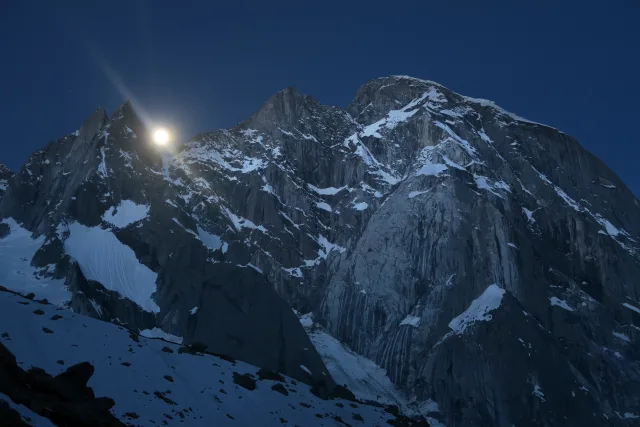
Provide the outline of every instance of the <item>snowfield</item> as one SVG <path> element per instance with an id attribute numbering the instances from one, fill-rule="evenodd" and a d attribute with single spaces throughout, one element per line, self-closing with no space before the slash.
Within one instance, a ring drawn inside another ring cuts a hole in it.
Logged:
<path id="1" fill-rule="evenodd" d="M 170 425 L 201 426 L 337 426 L 342 425 L 383 426 L 394 417 L 381 408 L 344 400 L 321 400 L 310 392 L 309 386 L 286 377 L 280 381 L 257 378 L 257 367 L 205 354 L 191 354 L 180 351 L 180 345 L 158 339 L 150 339 L 136 334 L 120 326 L 75 314 L 48 304 L 42 304 L 5 291 L 0 292 L 0 340 L 16 357 L 22 368 L 39 367 L 52 375 L 58 375 L 74 364 L 87 361 L 96 368 L 88 384 L 94 390 L 96 397 L 108 396 L 116 401 L 112 414 L 127 424 L 139 426 L 163 425 L 166 420 Z M 14 404 L 6 397 L 0 394 L 0 400 L 6 400 L 24 416 L 28 416 L 39 426 L 51 425 L 22 406 Z"/>
<path id="2" fill-rule="evenodd" d="M 336 382 L 349 388 L 359 399 L 397 405 L 406 409 L 406 401 L 401 393 L 388 377 L 386 371 L 374 362 L 352 351 L 314 322 L 312 313 L 302 315 L 297 314 L 303 327 L 304 327 L 330 373 Z"/>
<path id="3" fill-rule="evenodd" d="M 32 233 L 21 227 L 13 218 L 7 218 L 0 221 L 0 224 L 6 224 L 9 228 L 9 234 L 0 240 L 0 284 L 15 291 L 27 293 L 33 293 L 40 298 L 45 298 L 53 304 L 62 304 L 71 300 L 71 293 L 66 288 L 63 281 L 40 276 L 37 269 L 31 265 L 32 258 L 45 241 L 44 237 L 33 238 Z"/>
<path id="4" fill-rule="evenodd" d="M 159 308 L 151 296 L 156 290 L 157 274 L 138 261 L 133 250 L 119 241 L 111 231 L 102 229 L 98 227 L 89 227 L 76 223 L 72 223 L 68 225 L 69 235 L 64 244 L 64 249 L 79 265 L 85 277 L 89 280 L 97 281 L 110 290 L 115 291 L 139 305 L 144 311 L 159 312 Z"/>

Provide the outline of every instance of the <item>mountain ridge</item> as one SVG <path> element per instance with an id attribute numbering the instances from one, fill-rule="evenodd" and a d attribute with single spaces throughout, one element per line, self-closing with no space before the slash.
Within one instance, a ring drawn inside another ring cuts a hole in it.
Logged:
<path id="1" fill-rule="evenodd" d="M 211 290 L 223 285 L 228 313 L 252 289 L 270 288 L 281 306 L 294 308 L 304 325 L 310 315 L 325 336 L 306 331 L 288 313 L 287 330 L 302 353 L 310 337 L 317 349 L 336 341 L 382 367 L 409 403 L 449 425 L 468 424 L 509 426 L 534 420 L 548 427 L 566 418 L 567 425 L 612 425 L 616 413 L 640 413 L 638 395 L 632 389 L 640 377 L 637 349 L 631 344 L 638 339 L 636 311 L 640 291 L 632 279 L 640 273 L 638 251 L 640 202 L 617 176 L 573 138 L 553 128 L 527 121 L 487 102 L 461 96 L 436 83 L 403 77 L 386 77 L 363 84 L 347 108 L 325 106 L 289 87 L 271 97 L 247 120 L 229 129 L 200 133 L 182 146 L 167 164 L 149 142 L 146 128 L 104 124 L 91 138 L 90 165 L 71 175 L 74 186 L 58 176 L 53 157 L 45 167 L 41 152 L 13 177 L 0 204 L 0 216 L 22 219 L 25 227 L 49 238 L 39 253 L 37 266 L 53 273 L 73 293 L 71 307 L 78 312 L 191 341 L 213 342 L 210 335 L 231 326 L 220 318 L 214 322 L 194 318 L 211 312 L 201 300 L 220 300 Z M 140 263 L 158 276 L 149 299 L 158 304 L 158 314 L 143 310 L 130 298 L 121 298 L 127 280 L 112 281 L 82 256 L 97 249 L 73 247 L 77 230 L 107 239 L 119 252 L 116 262 Z M 323 349 L 313 362 L 314 382 L 331 373 L 362 388 L 359 378 L 345 376 L 339 365 L 348 359 Z M 76 150 L 74 134 L 60 140 L 59 154 L 75 165 L 88 154 Z M 246 347 L 237 359 L 279 368 Z M 47 197 L 63 199 L 58 211 L 46 205 Z M 236 326 L 233 330 L 255 343 L 256 335 Z M 294 378 L 306 378 L 295 363 L 287 368 Z M 207 278 L 224 271 L 223 280 L 212 287 Z M 247 288 L 225 287 L 224 281 L 246 283 Z M 509 367 L 500 359 L 509 354 Z M 12 232 L 27 234 L 10 224 Z"/>

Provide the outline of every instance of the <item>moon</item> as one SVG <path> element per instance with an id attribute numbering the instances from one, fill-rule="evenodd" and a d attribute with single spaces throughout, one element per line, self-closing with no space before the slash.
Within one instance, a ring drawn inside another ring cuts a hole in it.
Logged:
<path id="1" fill-rule="evenodd" d="M 154 143 L 161 146 L 166 145 L 168 142 L 170 137 L 169 133 L 166 129 L 162 128 L 158 128 L 154 130 L 152 137 Z"/>

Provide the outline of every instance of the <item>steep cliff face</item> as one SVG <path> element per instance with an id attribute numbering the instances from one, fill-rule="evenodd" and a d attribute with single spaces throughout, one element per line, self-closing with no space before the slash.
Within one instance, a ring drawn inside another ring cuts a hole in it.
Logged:
<path id="1" fill-rule="evenodd" d="M 392 380 L 420 399 L 436 399 L 448 423 L 474 422 L 478 425 L 509 425 L 533 419 L 545 426 L 565 416 L 577 425 L 608 425 L 607 418 L 637 407 L 638 362 L 637 335 L 638 265 L 639 208 L 637 199 L 614 174 L 573 139 L 553 129 L 518 118 L 485 101 L 461 97 L 436 84 L 407 78 L 393 78 L 374 81 L 361 88 L 349 110 L 365 128 L 357 135 L 383 164 L 398 159 L 391 173 L 403 177 L 371 217 L 356 244 L 337 263 L 320 310 L 330 331 L 357 351 L 368 356 L 387 369 Z M 406 115 L 388 109 L 396 102 L 404 106 L 425 98 Z M 488 320 L 467 328 L 470 320 Z M 501 295 L 492 290 L 495 283 Z"/>
<path id="2" fill-rule="evenodd" d="M 0 212 L 46 240 L 34 258 L 34 274 L 42 280 L 65 280 L 73 309 L 109 320 L 135 324 L 138 328 L 221 346 L 253 364 L 268 364 L 302 379 L 301 363 L 319 380 L 329 375 L 287 304 L 314 321 L 320 332 L 307 328 L 316 346 L 347 346 L 361 356 L 319 349 L 334 375 L 353 384 L 365 384 L 338 364 L 364 356 L 379 364 L 416 410 L 432 415 L 448 426 L 575 425 L 628 425 L 640 411 L 639 352 L 640 202 L 604 164 L 559 130 L 522 119 L 487 101 L 461 96 L 433 82 L 398 76 L 374 80 L 362 86 L 347 109 L 325 106 L 289 87 L 270 98 L 251 118 L 231 129 L 197 135 L 166 160 L 146 143 L 146 132 L 127 103 L 110 120 L 99 110 L 80 130 L 37 153 L 12 181 L 0 205 Z M 132 251 L 146 271 L 115 257 L 122 279 L 115 280 L 90 259 L 98 242 L 107 254 Z M 369 392 L 378 393 L 384 381 L 374 381 Z M 67 178 L 65 166 L 76 166 Z"/>
<path id="3" fill-rule="evenodd" d="M 204 209 L 201 217 L 220 218 L 218 232 L 231 242 L 245 232 L 244 245 L 250 248 L 251 263 L 261 269 L 278 290 L 297 310 L 314 311 L 316 320 L 354 350 L 376 361 L 405 392 L 421 401 L 436 400 L 446 423 L 456 425 L 464 420 L 481 425 L 508 425 L 536 418 L 543 426 L 565 417 L 576 423 L 606 423 L 620 414 L 637 412 L 637 396 L 630 392 L 638 381 L 637 351 L 634 347 L 638 268 L 639 202 L 614 174 L 572 138 L 552 128 L 524 120 L 487 101 L 460 96 L 435 83 L 403 77 L 374 80 L 361 88 L 346 111 L 321 105 L 289 88 L 275 96 L 247 121 L 231 130 L 197 136 L 172 165 L 172 174 L 202 177 L 212 187 L 184 190 L 214 200 L 214 210 L 223 204 L 221 216 Z M 613 400 L 605 389 L 613 385 L 623 392 Z M 195 210 L 207 206 L 199 198 L 190 200 Z"/>

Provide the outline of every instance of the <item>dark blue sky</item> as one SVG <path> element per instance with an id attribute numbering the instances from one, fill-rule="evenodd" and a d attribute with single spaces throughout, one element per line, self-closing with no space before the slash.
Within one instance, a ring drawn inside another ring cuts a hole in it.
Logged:
<path id="1" fill-rule="evenodd" d="M 605 161 L 636 193 L 640 195 L 640 143 L 637 128 L 640 118 L 640 2 L 635 0 L 603 2 L 585 1 L 488 2 L 374 1 L 268 2 L 162 1 L 62 1 L 0 0 L 0 123 L 2 127 L 0 161 L 16 170 L 35 149 L 78 128 L 81 121 L 99 105 L 112 112 L 124 99 L 95 58 L 107 64 L 154 119 L 174 125 L 185 139 L 197 132 L 227 127 L 243 120 L 276 91 L 291 85 L 327 104 L 346 106 L 359 86 L 372 78 L 393 74 L 404 74 L 438 81 L 453 90 L 469 96 L 487 98 L 524 117 L 552 125 L 578 138 L 585 147 Z"/>

